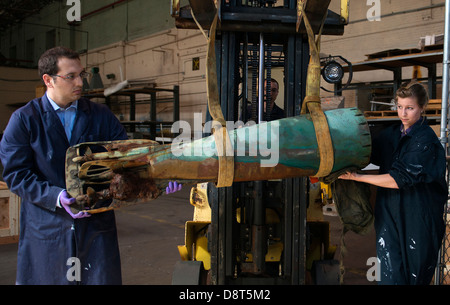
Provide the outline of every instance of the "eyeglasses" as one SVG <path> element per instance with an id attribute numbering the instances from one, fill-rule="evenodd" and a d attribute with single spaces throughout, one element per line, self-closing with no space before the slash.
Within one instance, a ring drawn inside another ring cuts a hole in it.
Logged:
<path id="1" fill-rule="evenodd" d="M 69 81 L 72 81 L 78 77 L 82 78 L 80 79 L 85 79 L 89 77 L 91 74 L 91 73 L 83 71 L 78 75 L 76 75 L 72 73 L 68 74 L 64 76 L 58 75 L 50 75 L 53 77 L 59 77 Z"/>

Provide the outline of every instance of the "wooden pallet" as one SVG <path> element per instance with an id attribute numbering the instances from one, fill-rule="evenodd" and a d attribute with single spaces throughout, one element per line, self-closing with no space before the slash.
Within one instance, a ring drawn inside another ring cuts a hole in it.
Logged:
<path id="1" fill-rule="evenodd" d="M 366 54 L 367 60 L 371 60 L 375 59 L 391 57 L 398 56 L 409 55 L 418 54 L 423 52 L 432 51 L 438 51 L 443 49 L 443 45 L 441 44 L 434 44 L 436 45 L 425 46 L 419 49 L 420 48 L 402 49 L 391 49 L 378 52 L 370 54 Z"/>
<path id="2" fill-rule="evenodd" d="M 420 53 L 423 52 L 419 49 L 417 48 L 413 48 L 411 49 L 391 49 L 378 52 L 370 54 L 366 54 L 367 60 L 382 58 L 396 56 L 414 54 Z"/>
<path id="3" fill-rule="evenodd" d="M 0 244 L 13 243 L 18 241 L 19 229 L 20 200 L 21 198 L 11 192 L 3 181 L 0 181 Z"/>
<path id="4" fill-rule="evenodd" d="M 430 99 L 428 105 L 427 104 L 427 109 L 441 109 L 442 105 L 442 100 L 440 99 Z"/>
<path id="5" fill-rule="evenodd" d="M 381 111 L 365 111 L 364 114 L 367 120 L 368 119 L 376 119 L 395 118 L 398 116 L 396 111 L 388 110 L 385 110 Z M 425 110 L 425 115 L 428 116 L 440 116 L 441 112 L 441 99 L 430 99 L 426 109 Z"/>
<path id="6" fill-rule="evenodd" d="M 398 116 L 397 111 L 392 111 L 386 110 L 384 111 L 365 111 L 364 114 L 367 120 L 368 119 L 380 119 L 393 118 L 397 118 Z M 429 109 L 428 107 L 425 111 L 425 115 L 428 116 L 440 116 L 441 112 L 441 109 Z"/>

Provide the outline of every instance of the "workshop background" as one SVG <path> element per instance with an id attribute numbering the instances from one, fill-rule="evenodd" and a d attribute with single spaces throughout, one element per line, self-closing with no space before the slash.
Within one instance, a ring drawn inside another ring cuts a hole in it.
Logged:
<path id="1" fill-rule="evenodd" d="M 68 23 L 66 14 L 71 7 L 64 1 L 25 1 L 11 1 L 9 5 L 21 3 L 22 9 L 7 10 L 7 6 L 1 13 L 0 51 L 2 55 L 0 73 L 12 80 L 36 80 L 36 82 L 0 82 L 0 91 L 3 97 L 0 107 L 0 130 L 4 129 L 15 105 L 21 104 L 35 96 L 35 89 L 40 83 L 33 68 L 44 51 L 52 46 L 64 45 L 80 52 L 87 72 L 97 66 L 104 86 L 108 87 L 125 80 L 171 89 L 178 85 L 180 90 L 180 119 L 192 123 L 194 113 L 201 112 L 205 120 L 206 106 L 206 86 L 205 79 L 206 41 L 199 30 L 177 29 L 170 13 L 170 0 L 81 1 L 81 13 L 82 21 L 72 26 Z M 366 16 L 372 7 L 364 1 L 353 1 L 350 6 L 350 20 L 342 36 L 323 36 L 321 53 L 343 56 L 352 63 L 366 60 L 366 55 L 386 50 L 420 48 L 421 41 L 435 37 L 442 38 L 444 29 L 444 1 L 430 0 L 391 1 L 380 0 L 381 21 L 369 21 Z M 352 83 L 359 83 L 392 80 L 392 73 L 379 70 L 366 73 L 356 73 Z M 347 107 L 362 104 L 359 100 L 368 92 L 344 92 Z M 159 120 L 171 120 L 171 105 L 160 104 L 157 110 Z M 339 12 L 340 0 L 332 0 L 329 9 Z M 149 119 L 149 112 L 140 112 L 135 119 Z M 413 66 L 404 69 L 405 79 L 413 73 Z M 442 75 L 442 68 L 437 64 L 437 76 Z M 124 108 L 121 112 L 126 120 L 129 113 Z M 427 69 L 420 68 L 423 77 L 427 77 Z M 279 106 L 283 107 L 281 95 L 278 99 Z M 181 2 L 181 6 L 188 4 L 187 0 Z M 199 66 L 192 63 L 199 59 Z M 274 78 L 283 77 L 275 73 Z M 106 75 L 115 75 L 111 79 Z"/>
<path id="2" fill-rule="evenodd" d="M 111 96 L 107 103 L 120 120 L 131 129 L 131 135 L 145 134 L 150 127 L 132 125 L 130 121 L 162 121 L 151 128 L 162 141 L 170 129 L 170 122 L 180 119 L 194 125 L 194 114 L 201 113 L 204 124 L 207 110 L 206 81 L 206 39 L 199 30 L 176 28 L 171 12 L 171 0 L 113 0 L 81 1 L 81 21 L 68 22 L 67 13 L 74 5 L 66 5 L 66 1 L 36 0 L 0 1 L 0 131 L 4 130 L 13 111 L 44 91 L 36 69 L 38 58 L 47 49 L 61 44 L 80 52 L 82 65 L 97 78 L 88 84 L 90 97 L 104 103 L 106 98 L 96 95 L 96 89 L 111 88 L 127 80 L 128 87 L 163 89 L 151 94 L 157 94 L 156 114 L 149 111 L 149 98 L 147 93 L 137 93 L 132 107 L 128 96 Z M 383 0 L 379 1 L 350 1 L 350 21 L 341 36 L 322 36 L 321 51 L 322 55 L 341 55 L 353 64 L 363 62 L 380 53 L 380 57 L 411 55 L 425 51 L 442 52 L 443 43 L 445 2 L 441 0 Z M 192 218 L 193 207 L 189 205 L 189 190 L 185 189 L 179 194 L 153 202 L 147 207 L 132 207 L 117 213 L 124 272 L 124 284 L 170 284 L 171 269 L 179 257 L 176 245 L 184 243 L 184 222 Z M 395 70 L 381 69 L 355 71 L 351 85 L 342 94 L 344 107 L 357 107 L 364 111 L 388 110 L 392 92 Z M 18 230 L 18 211 L 16 202 L 21 200 L 0 189 L 0 197 L 9 198 L 0 202 L 0 284 L 14 284 L 14 259 Z M 347 244 L 350 256 L 360 265 L 348 268 L 346 283 L 373 284 L 365 279 L 368 266 L 364 266 L 369 254 L 360 254 L 363 248 L 373 252 L 374 247 L 373 232 L 366 237 L 354 236 L 349 233 Z M 428 66 L 416 65 L 413 57 L 400 71 L 403 80 L 418 78 L 435 87 L 433 99 L 441 99 L 442 63 L 432 61 Z M 332 225 L 333 241 L 339 246 L 340 224 L 337 216 L 327 216 Z M 283 74 L 281 70 L 273 69 L 272 76 L 282 84 Z M 340 0 L 332 0 L 329 9 L 336 12 L 340 11 Z M 447 255 L 444 247 L 443 269 L 444 273 L 441 283 L 447 283 L 445 261 Z M 276 103 L 283 108 L 283 88 Z M 333 92 L 322 91 L 322 98 L 333 97 Z M 378 2 L 381 15 L 373 17 Z M 332 91 L 334 86 L 322 82 L 325 88 Z M 183 0 L 180 6 L 187 5 L 189 1 Z M 9 260 L 1 257 L 11 253 Z M 275 5 L 283 5 L 281 0 Z"/>

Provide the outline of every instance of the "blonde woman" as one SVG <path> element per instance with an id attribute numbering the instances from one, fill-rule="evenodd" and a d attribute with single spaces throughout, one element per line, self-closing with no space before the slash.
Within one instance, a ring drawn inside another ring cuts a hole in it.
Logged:
<path id="1" fill-rule="evenodd" d="M 401 123 L 392 125 L 383 130 L 373 142 L 372 163 L 380 166 L 379 175 L 368 175 L 353 173 L 346 173 L 338 178 L 342 179 L 353 180 L 378 186 L 375 210 L 375 222 L 377 255 L 380 265 L 380 284 L 430 284 L 437 262 L 438 253 L 444 233 L 443 210 L 447 200 L 448 192 L 445 178 L 446 168 L 445 151 L 435 133 L 429 126 L 423 114 L 428 102 L 427 90 L 419 83 L 413 82 L 401 87 L 396 93 L 397 110 Z"/>

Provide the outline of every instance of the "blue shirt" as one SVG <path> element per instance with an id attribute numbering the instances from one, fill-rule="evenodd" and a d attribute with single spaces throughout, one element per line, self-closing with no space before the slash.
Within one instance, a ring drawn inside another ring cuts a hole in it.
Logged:
<path id="1" fill-rule="evenodd" d="M 78 100 L 77 100 L 70 105 L 70 106 L 65 109 L 59 106 L 49 97 L 47 93 L 46 94 L 46 95 L 51 104 L 53 108 L 56 112 L 65 130 L 66 135 L 69 142 L 71 137 L 72 131 L 74 125 L 78 104 Z M 56 205 L 61 208 L 60 202 L 60 198 L 61 194 L 64 190 L 63 189 L 58 196 Z"/>
<path id="2" fill-rule="evenodd" d="M 56 112 L 65 130 L 66 135 L 69 142 L 70 142 L 72 132 L 75 120 L 78 104 L 78 99 L 74 102 L 68 107 L 64 109 L 59 106 L 47 95 L 47 97 L 51 104 L 53 108 Z"/>

